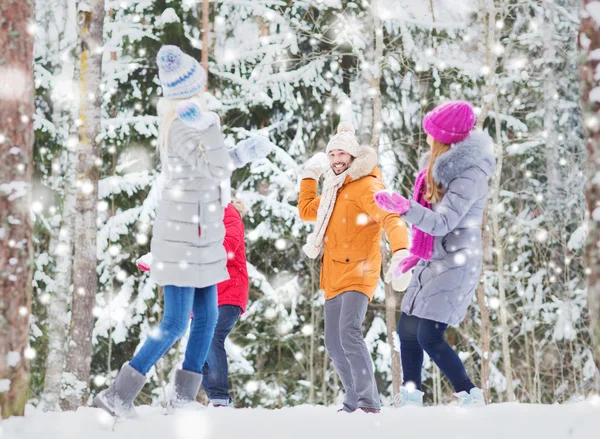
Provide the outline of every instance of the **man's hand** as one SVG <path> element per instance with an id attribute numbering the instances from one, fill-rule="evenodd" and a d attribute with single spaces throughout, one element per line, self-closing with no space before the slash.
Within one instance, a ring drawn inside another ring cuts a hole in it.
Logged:
<path id="1" fill-rule="evenodd" d="M 321 176 L 326 170 L 330 168 L 329 160 L 326 154 L 322 152 L 319 152 L 309 159 L 306 163 L 303 170 L 301 175 L 303 179 L 313 179 L 318 181 Z"/>

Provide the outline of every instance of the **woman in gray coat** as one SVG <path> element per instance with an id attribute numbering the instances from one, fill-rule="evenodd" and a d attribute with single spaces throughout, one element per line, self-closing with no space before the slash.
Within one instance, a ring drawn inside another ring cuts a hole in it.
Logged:
<path id="1" fill-rule="evenodd" d="M 375 195 L 376 201 L 382 209 L 398 213 L 413 226 L 413 239 L 429 249 L 411 248 L 411 256 L 400 263 L 397 270 L 398 276 L 414 267 L 413 275 L 402 302 L 402 314 L 398 324 L 404 379 L 404 384 L 401 390 L 402 405 L 409 404 L 422 405 L 421 372 L 424 350 L 450 380 L 463 406 L 484 406 L 483 392 L 471 382 L 459 357 L 443 338 L 448 325 L 458 325 L 464 319 L 480 277 L 482 262 L 481 226 L 488 193 L 488 180 L 496 170 L 492 139 L 484 132 L 471 132 L 476 118 L 470 104 L 458 100 L 441 105 L 425 116 L 423 124 L 432 153 L 427 160 L 427 169 L 423 170 L 423 198 L 418 192 L 411 201 L 395 193 L 381 192 Z"/>
<path id="2" fill-rule="evenodd" d="M 136 417 L 133 402 L 145 383 L 146 375 L 153 366 L 187 330 L 191 311 L 194 315 L 182 369 L 177 371 L 169 405 L 176 407 L 195 400 L 201 383 L 201 373 L 213 335 L 218 313 L 216 284 L 229 278 L 226 266 L 227 256 L 223 245 L 224 233 L 223 218 L 224 208 L 229 202 L 229 181 L 233 165 L 224 144 L 217 114 L 203 112 L 203 96 L 206 74 L 197 61 L 174 46 L 163 46 L 158 53 L 157 60 L 163 96 L 158 105 L 159 121 L 159 150 L 166 181 L 153 226 L 151 278 L 159 285 L 164 286 L 164 314 L 161 323 L 149 336 L 133 359 L 123 367 L 110 387 L 95 397 L 95 404 L 115 416 Z"/>

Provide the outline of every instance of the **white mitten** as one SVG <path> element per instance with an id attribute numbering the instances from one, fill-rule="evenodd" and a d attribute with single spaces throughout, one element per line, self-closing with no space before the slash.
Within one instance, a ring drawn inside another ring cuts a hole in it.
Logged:
<path id="1" fill-rule="evenodd" d="M 397 291 L 402 292 L 406 290 L 409 284 L 412 277 L 412 271 L 410 270 L 407 272 L 402 274 L 398 277 L 395 277 L 394 274 L 399 266 L 403 259 L 410 256 L 410 252 L 405 249 L 397 251 L 393 255 L 389 267 L 385 275 L 384 281 L 387 283 L 391 283 L 394 290 Z"/>
<path id="2" fill-rule="evenodd" d="M 147 253 L 141 257 L 136 260 L 136 264 L 141 270 L 146 272 L 150 272 L 151 267 L 153 260 L 152 254 L 151 253 Z"/>
<path id="3" fill-rule="evenodd" d="M 266 157 L 272 150 L 272 145 L 268 138 L 258 135 L 239 141 L 236 145 L 230 152 L 233 161 L 236 168 L 240 168 L 253 161 Z"/>
<path id="4" fill-rule="evenodd" d="M 320 177 L 325 171 L 329 169 L 331 165 L 327 156 L 324 152 L 319 152 L 312 157 L 306 162 L 303 170 L 301 175 L 302 179 L 314 179 L 318 181 Z"/>
<path id="5" fill-rule="evenodd" d="M 213 112 L 206 112 L 202 111 L 202 104 L 199 98 L 191 98 L 179 102 L 176 107 L 176 112 L 179 119 L 187 125 L 202 131 L 204 131 L 214 125 L 219 123 L 219 118 L 217 114 Z"/>

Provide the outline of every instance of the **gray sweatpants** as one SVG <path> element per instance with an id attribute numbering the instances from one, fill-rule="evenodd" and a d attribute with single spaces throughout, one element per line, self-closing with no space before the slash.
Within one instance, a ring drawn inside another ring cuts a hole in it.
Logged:
<path id="1" fill-rule="evenodd" d="M 359 408 L 380 408 L 380 401 L 375 379 L 373 363 L 362 333 L 362 324 L 366 314 L 368 303 L 368 297 L 360 292 L 347 291 L 325 302 L 325 346 L 345 389 L 344 411 L 353 411 Z"/>

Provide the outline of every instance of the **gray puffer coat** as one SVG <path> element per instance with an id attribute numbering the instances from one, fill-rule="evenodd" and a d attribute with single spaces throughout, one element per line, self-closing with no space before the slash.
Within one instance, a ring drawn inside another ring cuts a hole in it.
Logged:
<path id="1" fill-rule="evenodd" d="M 162 157 L 164 174 L 166 178 L 161 200 L 158 205 L 153 230 L 151 249 L 153 260 L 151 268 L 151 278 L 159 285 L 169 285 L 200 288 L 213 285 L 228 279 L 229 275 L 226 267 L 227 257 L 223 242 L 225 233 L 223 222 L 224 208 L 227 201 L 229 187 L 228 183 L 233 167 L 224 143 L 220 127 L 216 124 L 202 131 L 185 124 L 178 119 L 172 123 L 169 134 L 168 158 Z"/>
<path id="2" fill-rule="evenodd" d="M 495 161 L 492 140 L 487 133 L 479 131 L 471 134 L 467 139 L 452 146 L 450 150 L 437 158 L 433 170 L 434 179 L 444 190 L 443 198 L 432 206 L 432 211 L 411 200 L 411 207 L 403 218 L 421 230 L 434 236 L 433 256 L 430 261 L 421 260 L 415 267 L 411 281 L 402 302 L 402 311 L 410 315 L 451 325 L 457 325 L 464 319 L 480 277 L 482 262 L 482 239 L 481 232 L 482 220 L 488 194 L 488 180 L 495 172 Z"/>

